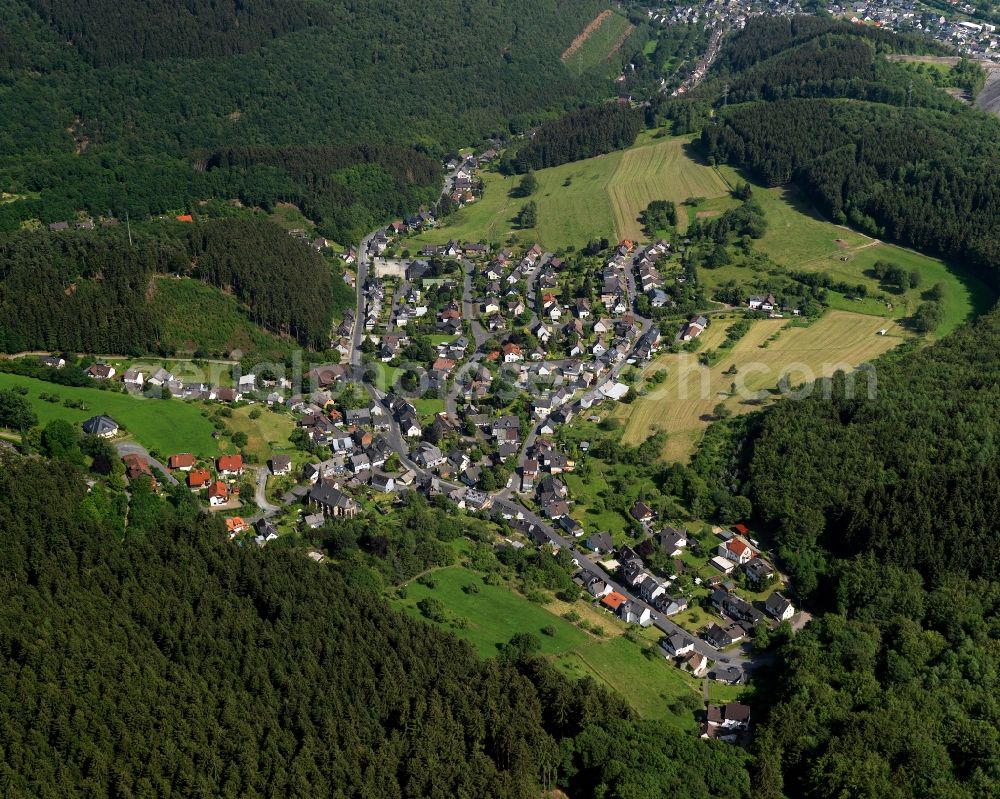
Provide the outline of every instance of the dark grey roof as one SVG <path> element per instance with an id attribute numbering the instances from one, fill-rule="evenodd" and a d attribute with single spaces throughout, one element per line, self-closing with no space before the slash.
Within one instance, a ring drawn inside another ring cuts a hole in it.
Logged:
<path id="1" fill-rule="evenodd" d="M 91 435 L 99 435 L 116 432 L 119 427 L 117 423 L 112 418 L 103 415 L 92 417 L 84 422 L 82 426 L 84 431 Z"/>

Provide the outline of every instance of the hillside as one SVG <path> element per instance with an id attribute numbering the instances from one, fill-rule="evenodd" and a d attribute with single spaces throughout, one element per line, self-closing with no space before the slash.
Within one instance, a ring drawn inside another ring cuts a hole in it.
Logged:
<path id="1" fill-rule="evenodd" d="M 624 704 L 589 680 L 573 683 L 517 645 L 483 662 L 468 644 L 389 608 L 372 588 L 378 577 L 359 564 L 336 569 L 313 563 L 300 552 L 228 545 L 221 520 L 208 520 L 185 488 L 160 501 L 141 481 L 132 487 L 126 535 L 121 536 L 125 498 L 100 484 L 89 494 L 81 474 L 62 464 L 5 456 L 0 471 L 0 511 L 5 521 L 5 545 L 0 553 L 0 722 L 5 733 L 0 775 L 7 796 L 199 796 L 391 797 L 472 796 L 538 798 L 543 784 L 558 784 L 580 799 L 653 792 L 654 796 L 741 799 L 749 787 L 741 753 L 679 733 L 662 724 L 638 721 Z"/>
<path id="2" fill-rule="evenodd" d="M 750 499 L 760 536 L 773 544 L 799 598 L 818 616 L 804 631 L 775 648 L 776 666 L 761 694 L 767 697 L 766 722 L 757 730 L 755 792 L 759 797 L 979 797 L 995 792 L 1000 760 L 994 662 L 1000 641 L 1000 572 L 982 552 L 995 535 L 994 486 L 1000 466 L 994 431 L 997 412 L 995 361 L 1000 321 L 996 310 L 978 317 L 931 347 L 904 347 L 876 361 L 872 373 L 839 377 L 746 418 L 715 424 L 693 463 L 703 478 Z M 972 304 L 980 309 L 995 302 L 1000 273 L 1000 186 L 995 170 L 1000 132 L 997 121 L 952 99 L 917 71 L 907 71 L 904 83 L 894 79 L 905 66 L 885 62 L 883 53 L 912 51 L 913 42 L 867 28 L 822 21 L 758 20 L 735 38 L 717 66 L 716 79 L 731 82 L 738 102 L 715 107 L 717 119 L 706 126 L 700 141 L 706 155 L 742 168 L 763 183 L 801 194 L 833 221 L 940 256 L 960 266 Z M 952 327 L 960 320 L 943 307 L 944 283 L 920 292 L 912 325 Z M 865 274 L 877 276 L 877 262 Z"/>
<path id="3" fill-rule="evenodd" d="M 295 344 L 321 350 L 328 347 L 332 317 L 350 301 L 344 282 L 334 278 L 330 264 L 306 244 L 294 239 L 270 222 L 250 219 L 213 221 L 184 227 L 179 234 L 167 229 L 137 237 L 133 247 L 121 230 L 15 234 L 0 243 L 0 351 L 13 352 L 37 349 L 59 349 L 79 352 L 129 354 L 190 352 L 225 353 L 235 349 L 278 358 Z M 165 282 L 159 278 L 168 273 L 187 279 Z"/>
<path id="4" fill-rule="evenodd" d="M 0 125 L 0 188 L 24 198 L 0 207 L 0 229 L 13 229 L 24 219 L 39 218 L 43 223 L 69 218 L 75 209 L 137 217 L 183 208 L 203 196 L 238 197 L 248 204 L 305 203 L 324 234 L 345 242 L 382 219 L 436 198 L 440 177 L 434 157 L 511 125 L 517 130 L 543 113 L 607 91 L 609 85 L 601 74 L 572 75 L 558 57 L 602 7 L 595 1 L 436 2 L 416 12 L 405 0 L 383 0 L 359 4 L 336 0 L 172 3 L 148 0 L 127 12 L 105 0 L 0 0 L 0 41 L 18 45 L 0 49 L 0 94 L 6 111 Z M 226 152 L 253 147 L 253 156 L 228 159 Z M 220 168 L 203 171 L 221 150 Z"/>

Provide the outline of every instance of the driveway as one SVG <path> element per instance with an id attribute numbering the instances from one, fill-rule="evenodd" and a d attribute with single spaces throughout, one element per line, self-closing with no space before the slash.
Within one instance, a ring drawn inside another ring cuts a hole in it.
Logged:
<path id="1" fill-rule="evenodd" d="M 173 485 L 179 485 L 178 480 L 171 474 L 166 465 L 151 457 L 146 449 L 137 443 L 131 442 L 123 442 L 115 445 L 116 452 L 120 458 L 130 454 L 138 455 L 147 460 L 151 467 L 158 469 L 163 473 L 167 482 Z"/>
<path id="2" fill-rule="evenodd" d="M 255 501 L 258 507 L 266 514 L 270 514 L 279 511 L 279 507 L 269 503 L 266 498 L 266 485 L 269 474 L 269 470 L 267 466 L 261 466 L 256 471 L 256 480 Z"/>

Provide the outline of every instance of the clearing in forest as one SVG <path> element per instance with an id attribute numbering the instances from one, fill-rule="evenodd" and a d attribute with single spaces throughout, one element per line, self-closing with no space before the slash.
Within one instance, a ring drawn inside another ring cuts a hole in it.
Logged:
<path id="1" fill-rule="evenodd" d="M 566 50 L 561 54 L 560 59 L 565 62 L 574 55 L 593 34 L 603 25 L 604 21 L 612 15 L 611 11 L 607 9 L 596 16 L 572 42 Z"/>
<path id="2" fill-rule="evenodd" d="M 582 33 L 577 36 L 560 57 L 569 71 L 578 76 L 607 60 L 622 46 L 635 27 L 624 17 L 607 9 L 589 23 Z"/>

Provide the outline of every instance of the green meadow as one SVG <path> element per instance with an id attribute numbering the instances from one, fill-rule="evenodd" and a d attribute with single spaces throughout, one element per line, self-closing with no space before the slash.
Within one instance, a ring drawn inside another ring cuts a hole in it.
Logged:
<path id="1" fill-rule="evenodd" d="M 667 705 L 684 694 L 700 695 L 700 682 L 683 673 L 658 654 L 652 658 L 645 653 L 661 637 L 657 631 L 643 631 L 641 645 L 624 638 L 617 627 L 614 635 L 598 637 L 581 629 L 542 605 L 533 602 L 505 587 L 486 585 L 479 575 L 462 567 L 449 567 L 433 571 L 434 589 L 413 581 L 407 584 L 407 598 L 394 602 L 413 616 L 422 618 L 416 605 L 423 598 L 432 597 L 441 602 L 454 619 L 463 619 L 465 624 L 446 623 L 445 627 L 470 643 L 483 658 L 492 657 L 517 632 L 533 633 L 541 643 L 541 652 L 569 675 L 596 679 L 621 693 L 643 717 L 665 720 L 685 728 L 694 729 L 694 718 L 680 718 L 672 713 Z M 556 602 L 555 607 L 562 611 L 567 607 Z M 479 590 L 465 591 L 472 584 Z"/>
<path id="2" fill-rule="evenodd" d="M 84 387 L 67 387 L 8 373 L 0 373 L 0 388 L 9 389 L 20 387 L 27 388 L 26 398 L 37 415 L 41 426 L 54 419 L 65 419 L 73 423 L 81 423 L 93 415 L 107 415 L 126 428 L 129 436 L 147 448 L 165 454 L 190 451 L 200 457 L 214 457 L 218 452 L 218 442 L 212 437 L 213 425 L 201 412 L 202 406 L 178 400 L 162 400 L 139 398 L 117 392 Z M 66 407 L 62 400 L 82 402 L 87 410 Z M 40 394 L 59 397 L 58 403 L 41 399 Z"/>

